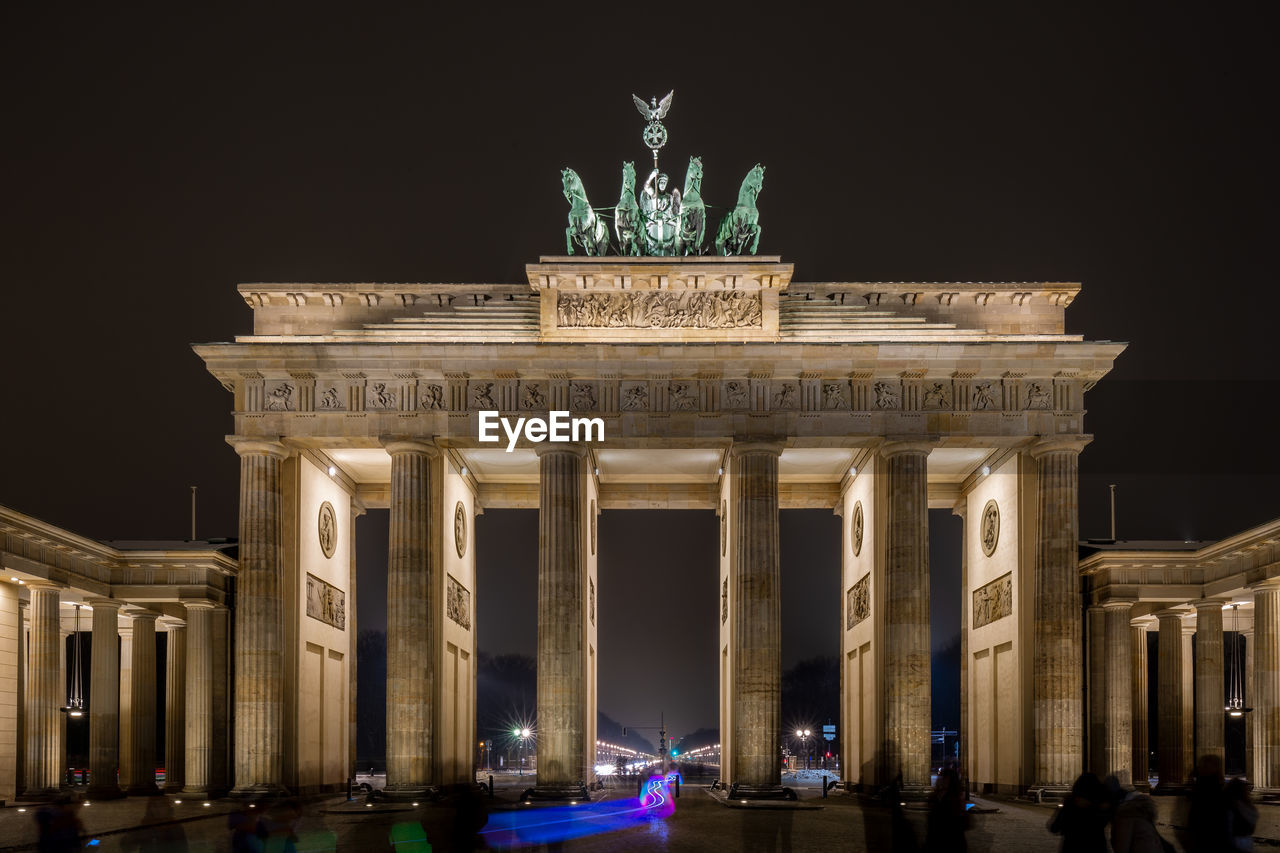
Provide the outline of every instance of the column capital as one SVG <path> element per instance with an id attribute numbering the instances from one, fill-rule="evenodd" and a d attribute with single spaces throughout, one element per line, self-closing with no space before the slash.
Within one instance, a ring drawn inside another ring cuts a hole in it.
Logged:
<path id="1" fill-rule="evenodd" d="M 1230 597 L 1211 597 L 1188 602 L 1189 605 L 1194 607 L 1198 611 L 1202 609 L 1216 609 L 1220 611 L 1224 609 L 1224 605 L 1230 604 Z"/>
<path id="2" fill-rule="evenodd" d="M 432 458 L 439 456 L 440 451 L 430 439 L 418 438 L 406 436 L 387 436 L 379 436 L 379 441 L 389 454 L 394 455 L 402 453 L 416 453 L 426 455 Z"/>
<path id="3" fill-rule="evenodd" d="M 232 446 L 240 457 L 252 455 L 264 455 L 283 460 L 290 455 L 290 450 L 278 440 L 259 438 L 253 438 L 233 435 L 226 438 L 227 443 Z"/>
<path id="4" fill-rule="evenodd" d="M 952 514 L 958 516 L 963 520 L 967 519 L 968 505 L 968 496 L 964 495 L 959 498 L 952 507 Z"/>
<path id="5" fill-rule="evenodd" d="M 1150 615 L 1132 618 L 1130 621 L 1130 627 L 1147 631 L 1159 621 Z"/>
<path id="6" fill-rule="evenodd" d="M 752 440 L 748 441 L 734 442 L 729 449 L 729 456 L 734 457 L 748 455 L 767 455 L 780 456 L 784 448 L 783 441 Z"/>
<path id="7" fill-rule="evenodd" d="M 916 439 L 887 440 L 876 449 L 879 457 L 887 459 L 901 454 L 914 453 L 928 455 L 938 442 L 934 440 L 914 438 Z"/>
<path id="8" fill-rule="evenodd" d="M 1113 597 L 1099 602 L 1104 609 L 1108 610 L 1129 609 L 1137 602 L 1137 598 Z"/>
<path id="9" fill-rule="evenodd" d="M 1078 454 L 1092 441 L 1092 435 L 1064 435 L 1060 436 L 1043 436 L 1029 447 L 1029 453 L 1033 458 L 1038 459 L 1042 456 L 1053 453 L 1066 452 Z"/>
<path id="10" fill-rule="evenodd" d="M 1161 610 L 1155 611 L 1152 615 L 1162 622 L 1171 619 L 1175 619 L 1181 622 L 1182 618 L 1185 614 L 1185 611 L 1174 607 L 1170 607 Z"/>
<path id="11" fill-rule="evenodd" d="M 587 447 L 584 443 L 578 442 L 574 442 L 562 443 L 558 442 L 556 443 L 540 443 L 533 447 L 534 452 L 539 458 L 545 455 L 555 453 L 564 453 L 576 456 L 580 458 L 586 458 L 588 451 Z"/>
<path id="12" fill-rule="evenodd" d="M 158 618 L 158 622 L 165 630 L 182 629 L 186 628 L 186 620 L 182 618 L 165 615 Z"/>
<path id="13" fill-rule="evenodd" d="M 135 622 L 149 620 L 154 622 L 160 618 L 161 614 L 153 611 L 143 610 L 134 610 L 132 611 L 125 611 L 124 615 L 128 617 Z"/>
<path id="14" fill-rule="evenodd" d="M 183 601 L 182 604 L 187 611 L 198 610 L 208 610 L 212 611 L 218 607 L 217 603 L 206 599 Z"/>
<path id="15" fill-rule="evenodd" d="M 1280 590 L 1280 577 L 1270 577 L 1252 584 L 1248 587 L 1254 592 Z"/>
<path id="16" fill-rule="evenodd" d="M 118 600 L 107 598 L 98 598 L 86 598 L 84 604 L 95 610 L 103 610 L 112 609 L 119 610 L 125 606 L 125 602 Z"/>
<path id="17" fill-rule="evenodd" d="M 24 585 L 31 591 L 59 591 L 70 588 L 65 584 L 60 583 L 47 579 L 36 579 L 34 580 L 27 580 Z"/>

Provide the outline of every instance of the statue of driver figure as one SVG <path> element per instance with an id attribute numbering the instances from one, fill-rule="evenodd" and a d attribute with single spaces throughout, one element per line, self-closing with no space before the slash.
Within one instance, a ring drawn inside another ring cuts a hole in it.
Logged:
<path id="1" fill-rule="evenodd" d="M 681 207 L 681 194 L 679 188 L 673 188 L 669 194 L 667 188 L 669 181 L 668 176 L 655 168 L 646 180 L 639 202 L 640 212 L 645 224 L 645 234 L 646 254 L 653 256 L 670 256 L 676 254 L 676 238 L 679 232 L 679 223 Z"/>

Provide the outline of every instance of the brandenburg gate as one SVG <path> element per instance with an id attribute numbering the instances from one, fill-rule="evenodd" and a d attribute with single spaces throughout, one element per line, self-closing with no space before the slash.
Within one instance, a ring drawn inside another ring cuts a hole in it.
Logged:
<path id="1" fill-rule="evenodd" d="M 711 508 L 720 518 L 719 603 L 708 602 L 707 619 L 718 619 L 723 777 L 737 798 L 780 796 L 780 601 L 779 508 L 830 508 L 843 519 L 841 745 L 845 780 L 870 784 L 900 775 L 908 788 L 926 786 L 930 776 L 929 508 L 948 508 L 963 518 L 963 743 L 985 739 L 981 781 L 1010 789 L 1067 788 L 1085 764 L 1083 614 L 1077 558 L 1077 459 L 1086 444 L 1084 393 L 1108 372 L 1124 346 L 1065 333 L 1064 313 L 1079 291 L 1078 284 L 795 282 L 792 265 L 773 255 L 683 257 L 543 257 L 519 284 L 247 284 L 239 292 L 254 311 L 253 334 L 194 348 L 235 400 L 233 445 L 241 458 L 240 559 L 235 635 L 234 788 L 242 792 L 339 784 L 345 777 L 351 677 L 348 641 L 330 617 L 341 606 L 350 632 L 355 611 L 354 518 L 366 508 L 389 507 L 387 788 L 394 797 L 473 777 L 477 602 L 472 520 L 489 506 L 539 509 L 537 795 L 574 797 L 594 781 L 598 600 L 596 515 L 603 509 Z M 557 442 L 545 427 L 553 412 L 567 412 L 586 428 Z"/>

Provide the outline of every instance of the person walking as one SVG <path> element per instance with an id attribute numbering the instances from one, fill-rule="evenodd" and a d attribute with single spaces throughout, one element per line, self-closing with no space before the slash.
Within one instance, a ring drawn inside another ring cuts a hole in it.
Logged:
<path id="1" fill-rule="evenodd" d="M 1060 849 L 1063 853 L 1107 853 L 1107 843 L 1104 831 L 1107 820 L 1105 804 L 1106 793 L 1096 774 L 1085 772 L 1075 782 L 1071 792 L 1050 822 L 1049 831 L 1063 837 Z"/>

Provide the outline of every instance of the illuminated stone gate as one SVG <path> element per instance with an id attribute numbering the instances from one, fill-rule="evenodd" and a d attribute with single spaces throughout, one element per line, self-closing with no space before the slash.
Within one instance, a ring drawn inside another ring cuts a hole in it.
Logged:
<path id="1" fill-rule="evenodd" d="M 353 518 L 366 507 L 390 508 L 388 603 L 388 788 L 406 795 L 473 775 L 476 591 L 472 519 L 487 506 L 539 508 L 538 790 L 568 796 L 593 781 L 596 707 L 596 513 L 605 508 L 706 508 L 721 519 L 718 618 L 723 776 L 741 796 L 778 796 L 780 644 L 778 508 L 830 508 L 843 517 L 842 756 L 849 783 L 882 781 L 900 770 L 908 787 L 928 784 L 930 751 L 928 508 L 950 508 L 964 519 L 963 741 L 973 782 L 1011 788 L 1068 786 L 1084 764 L 1082 626 L 1077 558 L 1077 457 L 1084 445 L 1084 392 L 1109 371 L 1124 345 L 1064 334 L 1064 312 L 1080 288 L 1076 284 L 792 282 L 792 266 L 775 257 L 551 258 L 529 266 L 521 284 L 250 284 L 239 290 L 254 311 L 254 334 L 194 348 L 234 398 L 235 446 L 242 464 L 240 600 L 236 626 L 235 786 L 242 791 L 341 783 L 348 769 L 336 731 L 349 714 L 350 694 L 329 687 L 350 682 L 347 632 L 354 630 Z M 573 444 L 520 441 L 514 451 L 478 440 L 478 412 L 494 410 L 513 420 L 554 410 L 602 419 L 604 441 Z M 345 600 L 345 626 L 333 625 L 332 605 Z"/>

